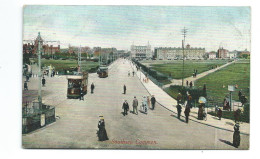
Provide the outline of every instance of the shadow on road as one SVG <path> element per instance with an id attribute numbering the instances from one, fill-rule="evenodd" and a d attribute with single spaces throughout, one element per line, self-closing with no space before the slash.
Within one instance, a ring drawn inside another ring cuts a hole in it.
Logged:
<path id="1" fill-rule="evenodd" d="M 218 140 L 226 144 L 234 147 L 233 145 L 234 144 L 229 141 L 221 139 Z"/>
<path id="2" fill-rule="evenodd" d="M 185 122 L 186 124 L 186 121 L 180 118 L 179 120 L 182 122 Z M 174 117 L 178 119 L 178 117 L 172 114 L 170 116 Z"/>

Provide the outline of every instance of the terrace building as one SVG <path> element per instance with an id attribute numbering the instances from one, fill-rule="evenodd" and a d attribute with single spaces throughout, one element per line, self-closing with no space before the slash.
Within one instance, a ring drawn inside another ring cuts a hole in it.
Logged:
<path id="1" fill-rule="evenodd" d="M 182 59 L 183 57 L 183 48 L 179 47 L 178 48 L 174 47 L 158 47 L 160 48 L 155 48 L 155 49 L 154 53 L 156 58 L 160 60 L 167 60 Z M 203 57 L 205 54 L 205 48 L 196 48 L 190 47 L 189 43 L 184 50 L 184 58 L 187 59 L 203 59 Z"/>

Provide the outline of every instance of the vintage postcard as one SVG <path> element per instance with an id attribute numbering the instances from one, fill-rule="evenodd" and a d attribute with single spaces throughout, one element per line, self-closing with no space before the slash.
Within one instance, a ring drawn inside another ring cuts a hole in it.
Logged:
<path id="1" fill-rule="evenodd" d="M 250 127 L 250 93 L 251 11 L 250 7 L 230 7 L 140 6 L 86 6 L 26 5 L 23 9 L 23 64 L 22 81 L 23 85 L 22 98 L 22 148 L 35 148 L 130 149 L 160 149 L 245 150 L 249 149 Z"/>

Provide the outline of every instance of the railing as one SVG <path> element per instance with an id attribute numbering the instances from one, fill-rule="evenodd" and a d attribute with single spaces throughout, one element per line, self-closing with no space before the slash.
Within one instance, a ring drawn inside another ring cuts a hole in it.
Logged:
<path id="1" fill-rule="evenodd" d="M 46 105 L 43 104 L 41 109 L 38 109 L 32 106 L 31 105 L 31 101 L 29 104 L 28 101 L 24 107 L 23 106 L 22 119 L 22 133 L 24 134 L 28 133 L 45 126 L 51 123 L 56 121 L 55 114 L 55 107 L 50 106 Z"/>

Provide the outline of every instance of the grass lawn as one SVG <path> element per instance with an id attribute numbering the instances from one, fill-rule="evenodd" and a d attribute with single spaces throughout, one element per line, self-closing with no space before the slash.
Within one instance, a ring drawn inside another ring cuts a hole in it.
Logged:
<path id="1" fill-rule="evenodd" d="M 48 59 L 50 60 L 44 59 L 42 61 L 42 65 L 45 66 L 50 66 L 50 65 L 54 66 L 57 71 L 58 71 L 71 68 L 72 67 L 77 67 L 78 65 L 76 60 L 56 60 Z M 92 68 L 98 66 L 98 62 L 88 61 L 82 61 L 82 65 L 81 63 L 82 69 L 83 71 L 87 71 Z"/>
<path id="2" fill-rule="evenodd" d="M 220 66 L 227 63 L 227 60 L 186 60 L 184 63 L 184 78 L 192 76 L 194 69 L 196 69 L 198 70 L 198 74 L 209 70 L 213 67 L 211 66 L 215 67 L 216 65 Z M 181 60 L 177 60 L 179 61 L 172 61 L 167 63 L 161 64 L 149 64 L 151 68 L 157 71 L 166 75 L 167 76 L 169 76 L 170 73 L 173 79 L 181 79 L 182 77 L 182 75 L 183 65 Z"/>
<path id="3" fill-rule="evenodd" d="M 238 89 L 234 92 L 233 91 L 233 95 L 232 99 L 237 100 L 238 100 L 238 92 L 241 88 L 242 90 L 242 94 L 243 94 L 249 99 L 250 93 L 249 95 L 250 73 L 250 65 L 249 61 L 242 61 L 244 62 L 239 61 L 226 67 L 200 79 L 195 82 L 195 86 L 200 88 L 201 87 L 202 88 L 204 83 L 206 84 L 207 88 L 207 93 L 208 97 L 214 98 L 214 102 L 218 102 L 219 103 L 223 102 L 224 97 L 229 94 L 228 87 L 228 85 L 238 85 Z"/>

